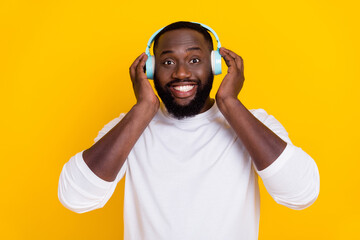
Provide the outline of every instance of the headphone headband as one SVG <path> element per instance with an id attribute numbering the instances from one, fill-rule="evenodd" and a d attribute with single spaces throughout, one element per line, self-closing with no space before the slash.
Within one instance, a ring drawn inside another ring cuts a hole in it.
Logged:
<path id="1" fill-rule="evenodd" d="M 164 27 L 160 29 L 155 32 L 150 38 L 147 44 L 147 46 L 146 51 L 145 51 L 147 55 L 150 55 L 150 49 L 151 45 L 154 40 L 154 39 L 159 32 L 164 29 Z"/>
<path id="2" fill-rule="evenodd" d="M 214 36 L 218 44 L 217 45 L 217 49 L 220 49 L 221 48 L 221 44 L 219 39 L 216 33 L 213 29 L 206 25 L 201 23 L 194 22 L 192 23 L 196 23 L 200 25 L 211 32 Z"/>
<path id="3" fill-rule="evenodd" d="M 221 48 L 221 44 L 217 34 L 216 33 L 213 29 L 208 26 L 201 23 L 195 22 L 191 22 L 197 24 L 198 24 L 212 33 L 215 38 L 217 42 L 217 50 Z M 147 44 L 147 46 L 145 52 L 148 55 L 150 55 L 150 51 L 151 45 L 154 40 L 154 39 L 160 31 L 161 31 L 166 27 L 163 27 L 155 32 L 150 38 Z"/>

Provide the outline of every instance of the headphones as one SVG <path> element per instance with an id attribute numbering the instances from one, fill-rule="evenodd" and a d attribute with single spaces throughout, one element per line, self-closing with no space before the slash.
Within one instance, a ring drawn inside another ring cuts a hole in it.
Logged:
<path id="1" fill-rule="evenodd" d="M 222 73 L 221 66 L 221 56 L 219 52 L 220 47 L 221 49 L 221 44 L 217 35 L 214 30 L 213 30 L 209 27 L 203 24 L 195 22 L 192 22 L 198 24 L 209 31 L 213 34 L 218 44 L 217 45 L 217 49 L 212 51 L 211 54 L 211 62 L 212 72 L 214 75 L 218 75 Z M 146 62 L 146 74 L 148 79 L 153 79 L 154 75 L 155 67 L 155 56 L 154 56 L 150 54 L 150 49 L 151 45 L 154 40 L 154 39 L 159 32 L 165 28 L 161 28 L 152 35 L 149 40 L 147 44 L 146 51 L 145 51 L 148 57 L 147 61 Z"/>

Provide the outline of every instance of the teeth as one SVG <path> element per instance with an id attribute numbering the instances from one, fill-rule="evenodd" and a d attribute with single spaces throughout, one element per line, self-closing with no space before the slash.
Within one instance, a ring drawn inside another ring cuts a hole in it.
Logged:
<path id="1" fill-rule="evenodd" d="M 182 86 L 175 86 L 174 89 L 178 91 L 185 92 L 192 90 L 194 87 L 194 85 L 186 85 Z"/>

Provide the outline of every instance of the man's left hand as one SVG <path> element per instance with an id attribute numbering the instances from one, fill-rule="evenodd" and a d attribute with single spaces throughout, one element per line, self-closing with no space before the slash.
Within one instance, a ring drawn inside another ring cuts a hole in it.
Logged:
<path id="1" fill-rule="evenodd" d="M 228 49 L 221 47 L 220 50 L 220 54 L 224 59 L 228 68 L 228 71 L 221 84 L 216 95 L 216 100 L 221 101 L 229 98 L 236 99 L 242 88 L 245 79 L 244 76 L 244 69 L 243 60 L 240 56 Z"/>

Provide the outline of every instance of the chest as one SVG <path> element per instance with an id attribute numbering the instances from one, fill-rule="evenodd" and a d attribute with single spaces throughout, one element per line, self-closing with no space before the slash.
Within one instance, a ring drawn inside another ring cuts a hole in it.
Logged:
<path id="1" fill-rule="evenodd" d="M 216 171 L 217 173 L 228 174 L 234 170 L 237 174 L 245 169 L 248 171 L 250 159 L 248 154 L 242 143 L 233 131 L 229 126 L 220 121 L 215 121 L 199 125 L 187 126 L 175 126 L 167 124 L 155 124 L 148 127 L 138 141 L 130 154 L 128 159 L 129 167 L 133 167 L 133 170 L 139 169 L 146 174 L 151 174 L 164 177 L 173 176 L 195 177 L 207 172 Z"/>

